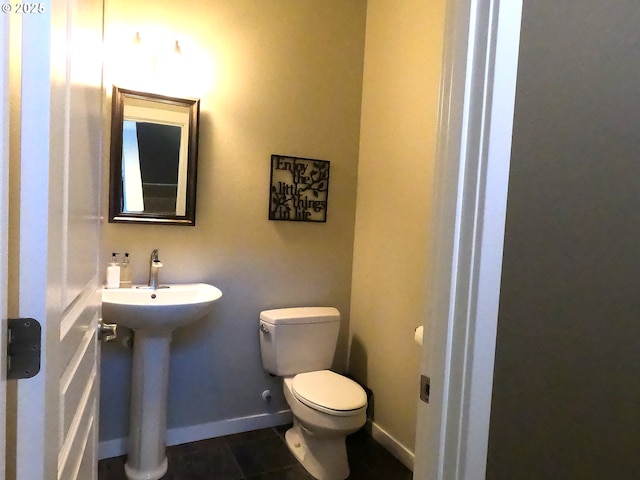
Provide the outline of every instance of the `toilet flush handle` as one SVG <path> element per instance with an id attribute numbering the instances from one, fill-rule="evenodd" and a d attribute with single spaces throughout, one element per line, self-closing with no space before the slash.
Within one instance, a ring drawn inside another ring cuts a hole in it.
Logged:
<path id="1" fill-rule="evenodd" d="M 260 326 L 260 331 L 266 334 L 269 334 L 270 332 L 267 326 L 266 325 L 261 323 Z"/>

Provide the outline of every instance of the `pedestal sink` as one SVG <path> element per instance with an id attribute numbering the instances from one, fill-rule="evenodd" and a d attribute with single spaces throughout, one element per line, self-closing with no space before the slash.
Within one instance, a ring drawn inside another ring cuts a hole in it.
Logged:
<path id="1" fill-rule="evenodd" d="M 173 330 L 185 326 L 207 314 L 223 293 L 217 288 L 204 283 L 165 285 L 154 290 L 143 286 L 124 289 L 102 289 L 102 314 L 105 322 L 118 324 L 135 330 L 128 456 L 125 466 L 126 475 L 131 480 L 158 480 L 167 472 L 167 460 L 165 450 L 166 416 L 169 366 L 169 347 Z"/>

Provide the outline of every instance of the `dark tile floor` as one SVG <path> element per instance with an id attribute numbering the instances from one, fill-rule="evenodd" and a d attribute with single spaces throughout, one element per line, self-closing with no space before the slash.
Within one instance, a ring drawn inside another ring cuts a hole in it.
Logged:
<path id="1" fill-rule="evenodd" d="M 288 426 L 260 430 L 168 447 L 167 451 L 169 470 L 162 480 L 314 480 L 297 461 L 289 451 L 284 441 L 284 433 Z M 412 473 L 367 434 L 363 430 L 347 437 L 347 447 L 351 472 L 349 480 L 412 480 Z M 124 469 L 125 456 L 100 461 L 98 468 L 98 480 L 126 480 Z"/>

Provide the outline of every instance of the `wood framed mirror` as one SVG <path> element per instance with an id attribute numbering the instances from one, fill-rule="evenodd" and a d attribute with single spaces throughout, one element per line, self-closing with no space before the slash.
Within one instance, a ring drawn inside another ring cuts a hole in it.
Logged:
<path id="1" fill-rule="evenodd" d="M 198 142 L 199 99 L 180 98 L 129 90 L 113 86 L 111 125 L 109 214 L 109 222 L 144 223 L 182 225 L 195 225 Z"/>

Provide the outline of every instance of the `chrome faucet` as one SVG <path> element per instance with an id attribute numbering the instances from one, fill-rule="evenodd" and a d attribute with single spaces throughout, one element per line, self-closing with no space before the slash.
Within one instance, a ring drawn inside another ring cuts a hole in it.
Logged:
<path id="1" fill-rule="evenodd" d="M 149 272 L 148 287 L 155 289 L 159 288 L 158 275 L 159 270 L 163 265 L 158 256 L 158 249 L 154 249 L 151 254 L 150 259 Z"/>

